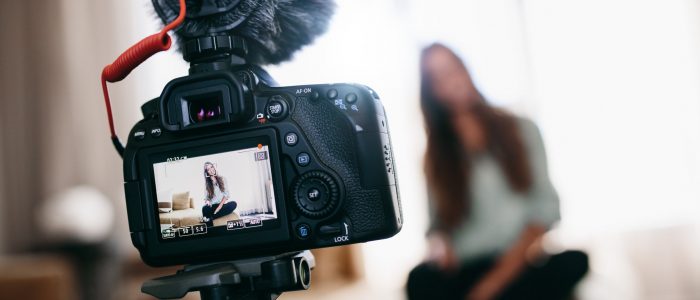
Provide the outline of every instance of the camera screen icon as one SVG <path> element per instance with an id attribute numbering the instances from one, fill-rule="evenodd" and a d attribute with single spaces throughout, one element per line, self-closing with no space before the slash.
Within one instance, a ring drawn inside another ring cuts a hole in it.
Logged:
<path id="1" fill-rule="evenodd" d="M 245 219 L 244 222 L 246 228 L 253 227 L 259 227 L 263 225 L 262 220 L 259 218 L 247 218 L 249 219 Z"/>
<path id="2" fill-rule="evenodd" d="M 245 228 L 245 223 L 241 220 L 238 220 L 234 221 L 228 221 L 227 224 L 227 230 L 236 230 Z"/>
<path id="3" fill-rule="evenodd" d="M 267 160 L 268 156 L 267 157 L 267 152 L 263 151 L 259 152 L 256 152 L 255 155 L 255 161 L 262 161 Z"/>
<path id="4" fill-rule="evenodd" d="M 168 239 L 175 238 L 176 236 L 176 230 L 172 228 L 170 228 L 162 230 L 162 238 L 164 239 Z"/>
<path id="5" fill-rule="evenodd" d="M 181 237 L 188 236 L 192 235 L 193 233 L 192 226 L 185 226 L 179 228 L 179 234 Z"/>
<path id="6" fill-rule="evenodd" d="M 207 228 L 206 224 L 198 224 L 192 226 L 192 230 L 194 234 L 206 234 L 207 232 Z"/>

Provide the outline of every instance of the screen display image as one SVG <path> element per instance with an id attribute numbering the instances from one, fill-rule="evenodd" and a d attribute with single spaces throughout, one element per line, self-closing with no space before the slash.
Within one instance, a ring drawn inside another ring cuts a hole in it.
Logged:
<path id="1" fill-rule="evenodd" d="M 173 157 L 164 162 L 153 163 L 153 168 L 156 191 L 157 205 L 162 239 L 173 239 L 211 234 L 250 230 L 256 228 L 262 228 L 276 223 L 277 215 L 268 145 L 259 144 L 254 147 L 206 155 Z"/>

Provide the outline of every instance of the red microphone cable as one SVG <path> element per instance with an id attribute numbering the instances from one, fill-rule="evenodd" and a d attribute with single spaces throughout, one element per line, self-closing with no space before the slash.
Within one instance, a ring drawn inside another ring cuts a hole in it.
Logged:
<path id="1" fill-rule="evenodd" d="M 101 74 L 101 81 L 107 113 L 111 139 L 118 153 L 122 156 L 124 148 L 116 133 L 113 119 L 110 100 L 107 86 L 107 82 L 113 83 L 123 80 L 132 71 L 142 63 L 156 53 L 167 50 L 171 47 L 172 42 L 171 38 L 168 34 L 168 31 L 172 30 L 178 26 L 185 20 L 186 10 L 185 0 L 179 0 L 180 9 L 179 16 L 172 22 L 167 25 L 158 33 L 148 36 L 129 48 L 124 52 L 111 64 L 105 66 Z"/>

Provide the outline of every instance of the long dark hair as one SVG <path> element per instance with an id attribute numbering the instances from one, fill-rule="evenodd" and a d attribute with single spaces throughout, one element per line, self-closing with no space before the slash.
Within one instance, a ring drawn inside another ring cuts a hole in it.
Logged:
<path id="1" fill-rule="evenodd" d="M 214 196 L 214 186 L 213 181 L 210 177 L 215 177 L 221 192 L 225 192 L 226 190 L 224 181 L 222 176 L 218 176 L 218 171 L 216 175 L 210 176 L 207 171 L 207 166 L 210 165 L 213 167 L 215 167 L 213 163 L 209 162 L 205 162 L 204 167 L 204 174 L 207 193 L 207 195 L 208 199 L 212 199 Z"/>
<path id="2" fill-rule="evenodd" d="M 468 214 L 470 207 L 470 188 L 471 168 L 469 154 L 461 144 L 451 119 L 450 111 L 436 98 L 425 63 L 431 52 L 436 49 L 446 50 L 454 57 L 454 61 L 468 72 L 463 62 L 453 51 L 441 44 L 433 44 L 423 50 L 421 54 L 421 105 L 427 131 L 427 149 L 424 162 L 424 169 L 432 195 L 432 199 L 438 218 L 437 226 L 441 230 L 450 231 L 460 224 Z M 510 187 L 519 192 L 526 192 L 532 184 L 532 176 L 525 148 L 514 116 L 503 110 L 489 105 L 480 94 L 476 93 L 479 97 L 471 108 L 485 132 L 487 146 L 486 150 L 496 158 L 508 180 Z"/>

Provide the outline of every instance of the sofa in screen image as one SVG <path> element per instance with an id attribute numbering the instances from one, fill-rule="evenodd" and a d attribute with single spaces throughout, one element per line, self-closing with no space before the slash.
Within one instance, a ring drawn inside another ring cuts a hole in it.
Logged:
<path id="1" fill-rule="evenodd" d="M 198 224 L 201 224 L 201 207 L 196 207 L 194 201 L 189 192 L 182 192 L 178 193 L 173 193 L 170 197 L 170 201 L 158 202 L 160 225 L 170 225 L 173 227 L 179 227 Z M 218 218 L 214 220 L 214 226 L 223 226 L 229 221 L 238 220 L 239 217 L 236 211 L 226 216 Z"/>

